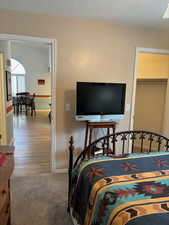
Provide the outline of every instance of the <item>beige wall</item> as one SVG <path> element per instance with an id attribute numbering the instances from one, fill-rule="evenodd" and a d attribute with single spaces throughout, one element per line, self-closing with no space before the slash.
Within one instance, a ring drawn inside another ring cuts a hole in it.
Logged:
<path id="1" fill-rule="evenodd" d="M 169 55 L 157 54 L 141 53 L 139 54 L 138 63 L 138 68 L 137 77 L 142 79 L 152 79 L 150 78 L 157 79 L 168 78 L 169 76 Z"/>
<path id="2" fill-rule="evenodd" d="M 1 33 L 4 33 L 35 36 L 53 38 L 58 40 L 58 56 L 57 91 L 57 147 L 56 152 L 57 168 L 67 168 L 68 146 L 68 139 L 70 135 L 74 135 L 77 149 L 83 147 L 84 136 L 83 123 L 75 122 L 74 117 L 74 103 L 75 87 L 76 81 L 114 82 L 127 82 L 127 90 L 126 103 L 131 105 L 133 72 L 135 56 L 135 50 L 136 46 L 141 47 L 169 49 L 169 33 L 162 30 L 147 29 L 132 27 L 125 25 L 115 25 L 110 22 L 98 22 L 90 20 L 73 19 L 23 13 L 0 11 L 0 25 Z M 124 120 L 120 122 L 118 129 L 124 130 L 129 129 L 130 112 L 126 112 Z M 72 107 L 72 112 L 65 112 L 64 107 L 65 103 L 71 103 Z"/>
<path id="3" fill-rule="evenodd" d="M 134 129 L 137 130 L 141 129 L 142 130 L 154 131 L 155 132 L 163 133 L 163 125 L 164 113 L 165 101 L 167 85 L 167 81 L 155 81 L 151 80 L 147 81 L 143 80 L 145 81 L 138 81 L 137 84 L 136 99 L 135 108 L 135 112 Z"/>

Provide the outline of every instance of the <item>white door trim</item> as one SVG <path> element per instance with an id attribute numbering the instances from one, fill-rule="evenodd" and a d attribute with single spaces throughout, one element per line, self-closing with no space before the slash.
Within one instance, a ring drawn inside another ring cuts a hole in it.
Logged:
<path id="1" fill-rule="evenodd" d="M 169 50 L 165 49 L 160 49 L 146 48 L 136 47 L 135 56 L 135 63 L 133 77 L 133 83 L 132 88 L 133 86 L 132 95 L 131 109 L 130 120 L 130 130 L 133 130 L 134 122 L 135 106 L 136 91 L 137 77 L 138 60 L 138 57 L 139 53 L 143 53 L 160 54 L 169 54 Z"/>
<path id="2" fill-rule="evenodd" d="M 5 64 L 4 57 L 4 53 L 2 52 L 0 52 L 0 66 L 1 64 L 0 73 L 0 94 L 1 98 L 0 105 L 0 131 L 1 131 L 0 135 L 2 135 L 0 142 L 0 145 L 5 145 L 7 143 L 6 126 L 6 121 L 4 119 L 4 115 L 6 118 L 6 95 L 5 97 L 6 88 L 4 88 L 5 82 L 5 76 L 3 76 L 4 74 Z"/>
<path id="3" fill-rule="evenodd" d="M 52 63 L 51 68 L 52 80 L 51 85 L 52 93 L 52 113 L 51 132 L 51 162 L 50 164 L 52 173 L 55 170 L 56 166 L 56 161 L 55 157 L 56 149 L 56 83 L 57 65 L 57 40 L 53 39 L 43 38 L 39 37 L 25 36 L 21 35 L 5 34 L 0 34 L 0 40 L 18 41 L 27 42 L 33 42 L 50 44 L 52 49 L 51 55 Z"/>
<path id="4" fill-rule="evenodd" d="M 15 41 L 19 41 L 28 42 L 26 41 L 32 42 L 30 41 L 35 42 L 47 43 L 51 43 L 56 39 L 51 39 L 39 37 L 27 36 L 21 35 L 5 34 L 0 34 L 0 40 L 4 40 Z"/>

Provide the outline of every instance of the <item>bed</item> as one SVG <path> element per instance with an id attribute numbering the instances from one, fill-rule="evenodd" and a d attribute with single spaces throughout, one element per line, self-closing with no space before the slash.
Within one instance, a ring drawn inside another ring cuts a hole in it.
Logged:
<path id="1" fill-rule="evenodd" d="M 86 225 L 161 225 L 169 225 L 169 138 L 157 133 L 146 131 L 124 131 L 100 138 L 83 150 L 74 162 L 74 150 L 73 136 L 70 140 L 69 151 L 69 181 L 68 204 L 68 210 L 75 224 Z"/>

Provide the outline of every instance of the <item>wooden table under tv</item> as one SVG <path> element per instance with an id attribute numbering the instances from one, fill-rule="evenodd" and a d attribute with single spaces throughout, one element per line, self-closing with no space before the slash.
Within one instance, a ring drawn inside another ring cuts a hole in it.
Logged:
<path id="1" fill-rule="evenodd" d="M 92 143 L 92 137 L 94 128 L 95 129 L 102 128 L 106 128 L 107 130 L 107 135 L 111 134 L 110 133 L 110 129 L 112 129 L 112 132 L 114 135 L 116 127 L 117 124 L 118 123 L 113 121 L 109 122 L 94 122 L 86 121 L 86 125 L 85 138 L 84 148 L 85 148 Z"/>

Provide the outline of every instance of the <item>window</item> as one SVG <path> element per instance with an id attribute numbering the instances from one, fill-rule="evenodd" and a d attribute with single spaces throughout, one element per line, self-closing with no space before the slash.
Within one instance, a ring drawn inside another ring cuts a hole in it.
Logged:
<path id="1" fill-rule="evenodd" d="M 11 61 L 11 67 L 12 83 L 12 96 L 16 96 L 16 93 L 20 92 L 24 92 L 26 91 L 25 88 L 26 90 L 25 83 L 25 76 L 26 72 L 22 64 L 16 60 L 12 58 Z"/>

